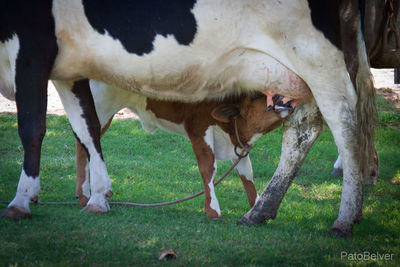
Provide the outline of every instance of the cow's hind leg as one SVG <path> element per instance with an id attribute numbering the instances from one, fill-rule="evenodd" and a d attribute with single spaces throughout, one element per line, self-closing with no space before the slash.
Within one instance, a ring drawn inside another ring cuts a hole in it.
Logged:
<path id="1" fill-rule="evenodd" d="M 111 183 L 103 158 L 100 143 L 100 124 L 96 113 L 92 95 L 89 86 L 89 81 L 85 79 L 74 83 L 59 82 L 55 82 L 55 84 L 66 111 L 73 130 L 76 137 L 84 148 L 88 155 L 90 179 L 90 198 L 84 211 L 106 212 L 110 209 L 106 197 L 112 196 Z"/>
<path id="2" fill-rule="evenodd" d="M 362 212 L 362 187 L 362 175 L 360 165 L 360 159 L 358 151 L 358 141 L 356 137 L 356 122 L 355 101 L 348 96 L 342 95 L 340 99 L 325 98 L 322 100 L 323 96 L 316 96 L 316 99 L 321 98 L 320 101 L 324 103 L 319 105 L 322 113 L 328 124 L 333 134 L 340 156 L 343 167 L 343 184 L 339 214 L 338 218 L 333 225 L 331 232 L 338 236 L 344 237 L 351 234 L 354 223 L 360 221 Z M 337 95 L 340 97 L 340 93 Z"/>
<path id="3" fill-rule="evenodd" d="M 15 69 L 15 94 L 18 113 L 18 130 L 24 150 L 24 162 L 15 197 L 6 209 L 2 212 L 1 216 L 17 219 L 24 218 L 30 215 L 30 211 L 29 204 L 37 202 L 40 188 L 40 179 L 39 175 L 41 147 L 46 129 L 47 87 L 48 79 L 57 51 L 57 46 L 54 39 L 44 34 L 38 34 L 38 40 L 32 40 L 31 36 L 19 35 L 13 35 L 12 42 L 8 43 L 13 46 L 11 51 L 16 51 L 12 64 Z"/>
<path id="4" fill-rule="evenodd" d="M 312 145 L 319 135 L 322 130 L 322 122 L 321 115 L 314 101 L 315 100 L 311 100 L 307 103 L 299 104 L 296 108 L 295 112 L 284 122 L 284 131 L 282 143 L 282 151 L 280 161 L 278 167 L 269 183 L 251 210 L 246 213 L 239 222 L 245 225 L 258 224 L 263 223 L 267 220 L 275 218 L 280 204 L 285 194 L 301 166 L 303 161 Z"/>
<path id="5" fill-rule="evenodd" d="M 333 168 L 331 175 L 334 176 L 343 176 L 343 169 L 341 159 L 339 154 L 338 157 L 335 162 Z"/>

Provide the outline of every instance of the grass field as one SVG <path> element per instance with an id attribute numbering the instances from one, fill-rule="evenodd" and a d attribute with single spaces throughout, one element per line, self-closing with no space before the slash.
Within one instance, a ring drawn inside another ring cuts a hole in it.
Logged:
<path id="1" fill-rule="evenodd" d="M 32 217 L 23 221 L 0 220 L 0 266 L 59 266 L 72 265 L 95 266 L 140 266 L 159 265 L 158 253 L 171 248 L 177 252 L 178 258 L 161 264 L 177 266 L 223 265 L 244 266 L 303 266 L 323 265 L 400 266 L 400 185 L 394 185 L 400 182 L 400 112 L 378 98 L 380 124 L 376 131 L 376 144 L 380 159 L 380 176 L 376 187 L 365 187 L 364 221 L 354 227 L 354 236 L 342 239 L 324 235 L 330 228 L 338 213 L 342 183 L 341 178 L 331 176 L 332 165 L 337 155 L 331 133 L 326 128 L 313 147 L 293 184 L 281 204 L 277 218 L 263 226 L 245 227 L 235 224 L 249 208 L 240 180 L 232 174 L 216 188 L 223 218 L 217 221 L 209 220 L 203 212 L 204 196 L 182 204 L 161 208 L 135 208 L 112 206 L 109 214 L 96 214 L 80 213 L 80 206 L 55 206 L 31 205 Z M 151 135 L 142 130 L 137 120 L 115 120 L 102 141 L 104 155 L 113 184 L 114 195 L 112 201 L 156 202 L 177 199 L 202 190 L 202 184 L 190 143 L 182 137 L 161 132 Z M 46 137 L 43 145 L 41 163 L 41 186 L 40 201 L 74 201 L 75 183 L 74 138 L 66 117 L 48 116 Z M 22 164 L 23 150 L 18 137 L 16 116 L 12 114 L 0 114 L 0 201 L 10 201 L 14 196 Z M 256 185 L 260 193 L 267 184 L 279 162 L 282 132 L 280 128 L 259 140 L 251 154 L 254 169 Z M 390 254 L 390 260 L 352 260 L 351 256 L 343 257 L 344 253 L 369 253 Z M 231 164 L 220 161 L 218 175 L 223 174 Z M 4 209 L 7 204 L 1 203 L 0 209 Z"/>

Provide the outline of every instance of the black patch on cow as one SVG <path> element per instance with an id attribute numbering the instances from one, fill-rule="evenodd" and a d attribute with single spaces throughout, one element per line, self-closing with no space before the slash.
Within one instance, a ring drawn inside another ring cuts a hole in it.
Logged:
<path id="1" fill-rule="evenodd" d="M 89 133 L 92 138 L 93 143 L 102 160 L 103 158 L 100 143 L 100 123 L 98 119 L 93 98 L 91 92 L 89 85 L 89 79 L 85 79 L 75 82 L 72 88 L 72 91 L 79 100 L 79 105 L 81 106 L 83 113 L 81 116 L 86 122 L 87 128 L 88 126 Z M 82 144 L 86 151 L 89 159 L 90 159 L 90 155 L 88 152 L 87 148 L 83 145 L 78 136 L 74 133 L 79 142 Z"/>
<path id="2" fill-rule="evenodd" d="M 310 11 L 311 9 L 311 16 L 312 22 L 315 27 L 322 32 L 327 39 L 340 50 L 342 49 L 340 34 L 339 6 L 339 1 L 334 1 L 308 0 Z"/>
<path id="3" fill-rule="evenodd" d="M 92 0 L 83 0 L 85 13 L 89 22 L 95 30 L 102 34 L 108 33 L 114 38 L 120 40 L 123 46 L 128 52 L 142 55 L 146 53 L 150 53 L 153 49 L 153 42 L 157 34 L 161 34 L 165 37 L 170 34 L 174 36 L 180 45 L 189 45 L 193 40 L 197 31 L 197 26 L 195 18 L 191 10 L 197 0 L 154 0 L 132 1 L 116 0 L 112 1 Z"/>
<path id="4" fill-rule="evenodd" d="M 361 21 L 362 22 L 361 25 L 361 30 L 364 36 L 364 23 L 363 23 L 365 19 L 366 5 L 366 1 L 364 0 L 359 0 L 359 6 Z"/>
<path id="5" fill-rule="evenodd" d="M 42 141 L 45 134 L 46 128 L 47 86 L 49 77 L 58 49 L 55 33 L 55 23 L 51 12 L 52 4 L 52 0 L 34 1 L 27 1 L 15 0 L 4 3 L 0 9 L 0 41 L 3 42 L 13 37 L 14 33 L 18 37 L 20 46 L 16 63 L 16 72 L 15 77 L 16 91 L 15 95 L 18 113 L 18 130 L 24 149 L 24 164 L 23 169 L 28 176 L 35 177 L 39 176 L 40 158 Z"/>

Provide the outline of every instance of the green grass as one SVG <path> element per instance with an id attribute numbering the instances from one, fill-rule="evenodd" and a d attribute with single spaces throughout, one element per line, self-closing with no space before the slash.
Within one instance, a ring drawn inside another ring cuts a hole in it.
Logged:
<path id="1" fill-rule="evenodd" d="M 331 134 L 326 128 L 310 152 L 298 175 L 281 204 L 277 218 L 263 226 L 249 227 L 237 226 L 236 222 L 249 208 L 240 181 L 235 175 L 231 175 L 216 189 L 223 216 L 222 220 L 210 221 L 203 212 L 204 205 L 202 197 L 175 206 L 159 208 L 135 208 L 112 206 L 109 214 L 95 214 L 79 213 L 80 206 L 53 206 L 31 205 L 32 217 L 21 221 L 0 220 L 0 266 L 50 266 L 80 265 L 87 266 L 140 266 L 159 265 L 157 254 L 172 247 L 177 253 L 178 259 L 161 264 L 175 266 L 202 265 L 211 266 L 222 265 L 245 266 L 359 265 L 372 266 L 400 266 L 400 186 L 392 184 L 400 175 L 400 131 L 395 129 L 400 117 L 400 112 L 378 98 L 381 123 L 376 131 L 376 144 L 380 158 L 380 175 L 377 186 L 365 188 L 364 221 L 354 227 L 354 235 L 346 240 L 324 235 L 330 228 L 338 213 L 342 183 L 341 178 L 329 176 L 337 153 Z M 202 190 L 202 184 L 190 143 L 182 137 L 161 132 L 151 135 L 142 130 L 139 122 L 131 120 L 116 120 L 103 139 L 103 149 L 114 191 L 113 201 L 127 200 L 145 203 L 177 199 Z M 43 145 L 41 163 L 41 201 L 74 201 L 75 183 L 74 139 L 66 117 L 48 116 L 46 137 Z M 23 152 L 17 133 L 16 115 L 2 114 L 0 118 L 0 200 L 9 201 L 14 197 L 21 169 Z M 267 184 L 279 162 L 282 130 L 279 129 L 259 140 L 251 154 L 254 169 L 256 185 L 260 193 Z M 342 250 L 351 253 L 395 253 L 392 261 L 352 261 L 340 258 Z M 219 175 L 223 174 L 231 164 L 224 162 L 219 164 Z M 4 209 L 7 204 L 0 204 L 0 209 Z"/>

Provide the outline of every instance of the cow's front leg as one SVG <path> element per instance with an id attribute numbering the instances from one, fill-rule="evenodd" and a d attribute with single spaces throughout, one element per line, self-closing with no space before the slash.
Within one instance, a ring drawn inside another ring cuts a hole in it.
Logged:
<path id="1" fill-rule="evenodd" d="M 7 49 L 6 53 L 9 53 L 11 67 L 11 71 L 13 75 L 15 96 L 17 106 L 18 132 L 21 139 L 24 150 L 24 161 L 15 197 L 5 210 L 0 215 L 6 217 L 14 219 L 22 219 L 31 215 L 29 204 L 37 202 L 40 188 L 40 179 L 39 172 L 40 166 L 41 146 L 46 130 L 47 87 L 49 74 L 52 67 L 57 50 L 57 45 L 55 39 L 41 28 L 39 32 L 34 32 L 30 31 L 29 34 L 22 33 L 14 34 L 13 37 L 5 42 L 5 47 L 0 49 Z M 34 35 L 40 42 L 35 41 L 30 38 Z"/>
<path id="2" fill-rule="evenodd" d="M 310 148 L 319 135 L 323 127 L 321 115 L 314 101 L 310 100 L 309 102 L 298 105 L 295 111 L 284 123 L 284 131 L 282 143 L 282 151 L 280 161 L 278 167 L 269 183 L 251 210 L 246 213 L 239 222 L 246 225 L 265 223 L 266 220 L 275 218 L 280 204 L 285 194 L 301 166 Z"/>
<path id="3" fill-rule="evenodd" d="M 77 139 L 76 141 L 76 172 L 77 176 L 76 187 L 76 197 L 79 201 L 79 202 L 82 207 L 86 206 L 91 194 L 90 193 L 90 174 L 88 160 L 88 156 L 85 149 Z M 100 137 L 102 137 L 109 127 L 112 121 L 112 116 L 103 128 L 102 128 Z"/>
<path id="4" fill-rule="evenodd" d="M 111 184 L 103 158 L 100 143 L 100 124 L 96 112 L 89 86 L 89 81 L 85 79 L 74 83 L 59 82 L 55 82 L 56 87 L 68 116 L 71 125 L 76 137 L 85 149 L 88 155 L 90 179 L 90 197 L 86 207 L 82 210 L 88 211 L 101 212 L 106 212 L 110 209 L 106 197 L 112 196 Z"/>
<path id="5" fill-rule="evenodd" d="M 208 217 L 215 219 L 221 217 L 221 213 L 218 201 L 215 193 L 214 182 L 215 177 L 217 170 L 217 166 L 215 156 L 213 149 L 214 145 L 214 139 L 212 127 L 205 131 L 205 135 L 199 134 L 199 132 L 193 131 L 194 127 L 189 126 L 185 125 L 187 132 L 192 144 L 193 150 L 195 154 L 198 164 L 199 170 L 203 180 L 205 196 L 205 211 Z"/>
<path id="6" fill-rule="evenodd" d="M 247 197 L 250 207 L 253 207 L 258 197 L 258 195 L 253 179 L 253 171 L 251 161 L 249 156 L 246 157 L 241 159 L 235 168 L 237 172 L 237 173 L 241 180 L 246 193 Z M 237 159 L 232 159 L 232 163 L 233 162 Z"/>

